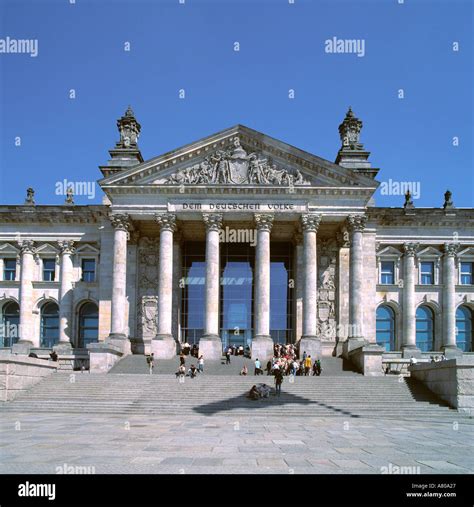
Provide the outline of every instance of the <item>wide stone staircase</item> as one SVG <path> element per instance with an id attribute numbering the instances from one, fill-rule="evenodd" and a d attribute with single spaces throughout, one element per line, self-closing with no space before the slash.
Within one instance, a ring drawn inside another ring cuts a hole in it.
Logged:
<path id="1" fill-rule="evenodd" d="M 293 382 L 285 376 L 281 396 L 255 401 L 246 398 L 246 394 L 253 384 L 264 383 L 273 387 L 273 376 L 238 376 L 243 361 L 249 362 L 249 372 L 253 373 L 251 361 L 233 357 L 233 365 L 213 364 L 206 364 L 206 372 L 194 379 L 186 377 L 182 384 L 173 373 L 176 369 L 177 360 L 158 362 L 154 375 L 147 374 L 145 357 L 131 356 L 128 360 L 114 367 L 115 373 L 104 374 L 76 373 L 55 373 L 19 396 L 16 400 L 1 405 L 1 410 L 52 413 L 112 414 L 125 416 L 138 415 L 162 415 L 181 416 L 200 415 L 211 416 L 215 415 L 281 417 L 356 417 L 453 421 L 465 417 L 447 406 L 421 384 L 409 378 L 393 376 L 367 377 L 345 369 L 341 359 L 331 358 L 323 362 L 323 372 L 321 376 L 295 377 Z M 129 373 L 117 373 L 124 369 Z"/>

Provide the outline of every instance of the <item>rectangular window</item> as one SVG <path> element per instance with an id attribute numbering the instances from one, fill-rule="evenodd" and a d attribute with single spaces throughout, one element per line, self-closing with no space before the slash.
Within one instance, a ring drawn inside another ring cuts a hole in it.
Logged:
<path id="1" fill-rule="evenodd" d="M 82 281 L 89 282 L 95 282 L 96 274 L 96 263 L 95 259 L 83 259 L 82 262 Z"/>
<path id="2" fill-rule="evenodd" d="M 392 261 L 382 261 L 381 264 L 381 284 L 394 284 L 395 282 L 394 269 L 394 262 Z"/>
<path id="3" fill-rule="evenodd" d="M 461 262 L 461 284 L 464 285 L 472 285 L 474 284 L 473 273 L 473 269 L 474 263 L 472 262 Z"/>
<path id="4" fill-rule="evenodd" d="M 14 281 L 16 278 L 16 260 L 14 259 L 4 259 L 4 271 L 3 275 L 4 275 L 3 279 L 7 281 Z"/>
<path id="5" fill-rule="evenodd" d="M 55 259 L 43 259 L 43 281 L 54 281 L 55 279 L 55 266 L 56 264 Z"/>
<path id="6" fill-rule="evenodd" d="M 430 285 L 434 284 L 434 263 L 432 262 L 421 262 L 420 264 L 421 276 L 421 284 L 426 285 Z"/>

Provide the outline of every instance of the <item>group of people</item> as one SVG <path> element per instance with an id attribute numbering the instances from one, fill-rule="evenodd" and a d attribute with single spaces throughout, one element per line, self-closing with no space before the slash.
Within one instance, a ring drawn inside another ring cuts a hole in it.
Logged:
<path id="1" fill-rule="evenodd" d="M 242 345 L 238 346 L 234 344 L 224 349 L 224 353 L 226 360 L 226 364 L 230 364 L 231 362 L 231 356 L 243 356 L 250 357 L 250 347 L 246 345 L 245 349 Z"/>
<path id="2" fill-rule="evenodd" d="M 182 344 L 181 349 L 181 353 L 186 356 L 190 355 L 197 358 L 199 357 L 199 349 L 197 345 L 193 344 L 191 348 L 191 345 L 187 342 L 186 342 Z"/>
<path id="3" fill-rule="evenodd" d="M 185 354 L 182 352 L 179 357 L 180 361 L 180 364 L 177 371 L 175 374 L 177 378 L 183 378 L 188 375 L 190 378 L 194 378 L 200 373 L 204 373 L 204 359 L 202 353 L 198 358 L 198 368 L 192 363 L 190 367 L 186 373 L 186 361 Z"/>
<path id="4" fill-rule="evenodd" d="M 279 355 L 274 357 L 268 361 L 265 368 L 267 375 L 274 375 L 277 370 L 282 372 L 283 375 L 304 376 L 318 376 L 322 373 L 321 361 L 318 359 L 314 360 L 305 351 L 303 354 L 301 359 L 298 359 L 295 354 L 289 352 L 284 355 L 280 353 Z M 256 358 L 254 375 L 259 375 L 264 374 L 260 361 Z"/>

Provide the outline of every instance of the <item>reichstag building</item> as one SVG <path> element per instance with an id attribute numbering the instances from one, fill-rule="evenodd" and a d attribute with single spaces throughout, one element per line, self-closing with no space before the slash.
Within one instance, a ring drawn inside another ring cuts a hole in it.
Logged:
<path id="1" fill-rule="evenodd" d="M 268 358 L 275 343 L 294 343 L 315 356 L 344 356 L 362 345 L 382 349 L 384 355 L 405 358 L 437 352 L 451 358 L 472 351 L 474 298 L 474 209 L 457 208 L 448 190 L 437 208 L 416 208 L 409 191 L 397 207 L 375 207 L 373 196 L 378 187 L 377 174 L 360 139 L 362 124 L 350 108 L 339 127 L 341 146 L 333 163 L 246 127 L 239 125 L 145 161 L 137 144 L 141 128 L 130 107 L 117 122 L 119 138 L 106 165 L 99 166 L 103 176 L 98 182 L 104 193 L 102 205 L 76 205 L 70 192 L 63 205 L 36 204 L 33 188 L 22 205 L 0 205 L 0 311 L 3 346 L 46 354 L 51 349 L 80 358 L 101 345 L 120 349 L 123 354 L 149 354 L 168 359 L 177 353 L 180 343 L 198 344 L 206 359 L 219 358 L 225 345 L 247 346 L 253 357 Z"/>

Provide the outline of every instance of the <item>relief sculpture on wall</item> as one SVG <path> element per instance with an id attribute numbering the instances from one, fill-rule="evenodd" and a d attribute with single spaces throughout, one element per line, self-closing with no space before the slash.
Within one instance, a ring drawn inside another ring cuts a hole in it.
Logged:
<path id="1" fill-rule="evenodd" d="M 158 302 L 158 264 L 159 238 L 154 238 L 143 237 L 139 239 L 138 252 L 138 306 L 137 310 L 138 318 L 138 339 L 145 344 L 145 349 L 157 333 L 157 320 L 158 312 L 157 308 Z"/>
<path id="2" fill-rule="evenodd" d="M 240 140 L 236 137 L 230 150 L 218 150 L 208 156 L 200 163 L 178 171 L 167 178 L 164 183 L 173 184 L 240 184 L 283 185 L 287 186 L 310 185 L 310 181 L 306 179 L 297 168 L 293 173 L 283 168 L 276 167 L 270 159 L 260 157 L 255 153 L 248 154 L 240 144 Z"/>
<path id="3" fill-rule="evenodd" d="M 338 251 L 336 242 L 332 240 L 321 240 L 318 246 L 318 298 L 317 309 L 318 307 L 317 324 L 318 336 L 327 341 L 335 341 L 337 328 L 336 309 L 336 290 L 337 256 Z"/>

